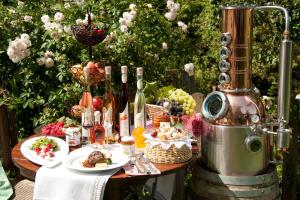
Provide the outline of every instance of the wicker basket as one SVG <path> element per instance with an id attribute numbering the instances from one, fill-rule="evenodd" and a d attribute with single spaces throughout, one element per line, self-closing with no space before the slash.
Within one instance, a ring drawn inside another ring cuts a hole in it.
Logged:
<path id="1" fill-rule="evenodd" d="M 166 150 L 162 148 L 160 144 L 150 147 L 147 147 L 146 152 L 147 156 L 151 162 L 158 163 L 170 164 L 179 163 L 185 162 L 192 158 L 192 152 L 190 148 L 186 145 L 181 146 L 181 148 L 177 148 L 174 144 L 170 146 L 170 148 Z"/>
<path id="2" fill-rule="evenodd" d="M 164 107 L 152 104 L 146 104 L 146 111 L 149 117 L 153 122 L 156 117 L 161 117 L 163 114 L 164 113 L 169 111 L 165 108 Z"/>

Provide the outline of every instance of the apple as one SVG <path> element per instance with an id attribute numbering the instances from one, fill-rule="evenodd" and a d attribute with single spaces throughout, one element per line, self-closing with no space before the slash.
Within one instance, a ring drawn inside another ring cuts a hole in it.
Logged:
<path id="1" fill-rule="evenodd" d="M 99 108 L 101 108 L 103 103 L 101 98 L 98 96 L 94 96 L 92 100 L 94 109 L 99 110 L 101 109 Z"/>

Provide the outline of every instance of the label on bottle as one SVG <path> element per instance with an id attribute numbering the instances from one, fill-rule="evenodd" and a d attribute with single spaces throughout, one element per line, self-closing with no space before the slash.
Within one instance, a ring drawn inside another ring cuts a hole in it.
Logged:
<path id="1" fill-rule="evenodd" d="M 142 80 L 138 80 L 137 83 L 137 88 L 138 90 L 142 90 L 143 88 L 143 81 Z"/>
<path id="2" fill-rule="evenodd" d="M 145 128 L 145 117 L 144 108 L 142 108 L 141 112 L 137 113 L 134 118 L 134 124 L 135 128 L 139 127 L 141 128 Z"/>
<path id="3" fill-rule="evenodd" d="M 129 136 L 129 116 L 128 101 L 125 108 L 119 115 L 120 127 L 120 134 L 121 138 L 123 136 Z"/>
<path id="4" fill-rule="evenodd" d="M 121 75 L 122 83 L 127 83 L 127 74 L 123 74 Z"/>
<path id="5" fill-rule="evenodd" d="M 108 136 L 113 136 L 112 133 L 112 108 L 110 107 L 107 108 L 103 107 L 103 122 L 105 130 L 105 134 L 106 138 Z"/>
<path id="6" fill-rule="evenodd" d="M 112 124 L 109 122 L 104 122 L 105 135 L 106 137 L 110 137 L 111 136 L 112 137 L 113 136 L 112 133 Z"/>

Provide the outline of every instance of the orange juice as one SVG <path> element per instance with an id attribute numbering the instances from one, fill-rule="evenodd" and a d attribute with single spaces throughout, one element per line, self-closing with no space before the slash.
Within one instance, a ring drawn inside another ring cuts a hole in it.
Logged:
<path id="1" fill-rule="evenodd" d="M 135 140 L 135 144 L 136 148 L 144 148 L 145 146 L 145 139 L 143 135 L 143 134 L 145 130 L 145 129 L 141 127 L 136 127 L 138 128 L 134 128 L 132 132 L 132 136 L 133 136 Z"/>

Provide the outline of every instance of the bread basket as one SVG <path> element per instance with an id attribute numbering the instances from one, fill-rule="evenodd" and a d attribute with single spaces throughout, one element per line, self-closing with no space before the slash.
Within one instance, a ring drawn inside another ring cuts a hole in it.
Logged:
<path id="1" fill-rule="evenodd" d="M 149 145 L 146 149 L 146 154 L 150 161 L 154 163 L 172 164 L 176 163 L 180 163 L 185 162 L 191 159 L 192 157 L 192 152 L 190 148 L 186 145 L 185 144 L 183 145 L 179 148 L 177 147 L 173 144 L 167 149 L 165 149 L 159 144 L 156 145 L 151 147 Z"/>

